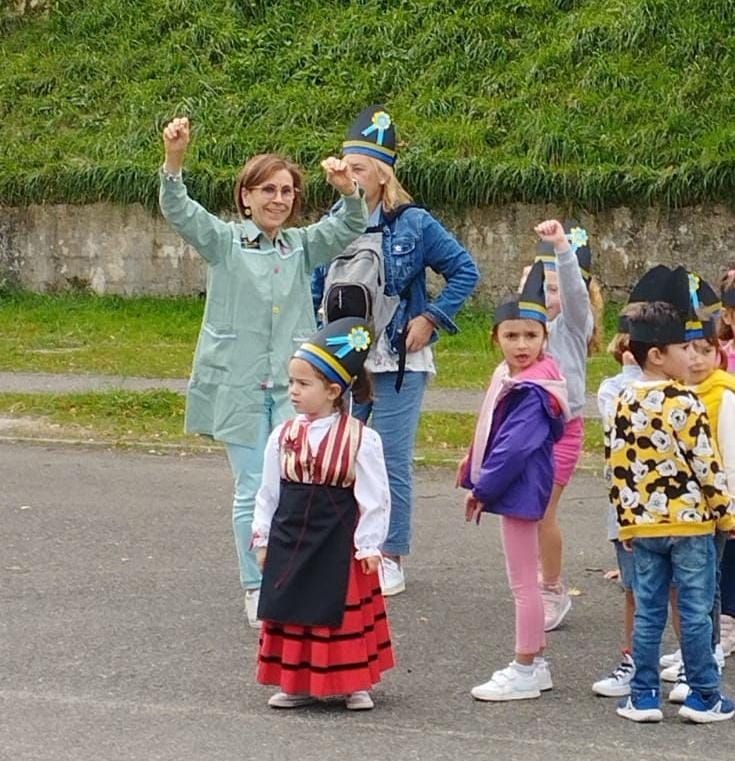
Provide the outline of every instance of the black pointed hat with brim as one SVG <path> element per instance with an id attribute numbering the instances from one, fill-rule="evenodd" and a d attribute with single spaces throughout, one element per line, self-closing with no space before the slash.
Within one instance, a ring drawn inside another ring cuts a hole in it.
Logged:
<path id="1" fill-rule="evenodd" d="M 329 323 L 299 347 L 293 356 L 308 362 L 323 374 L 329 382 L 339 384 L 343 391 L 347 389 L 361 369 L 367 357 L 369 348 L 372 342 L 372 336 L 370 328 L 364 319 L 352 317 L 344 317 Z"/>
<path id="2" fill-rule="evenodd" d="M 678 320 L 671 319 L 671 324 L 651 325 L 644 321 L 637 321 L 634 317 L 628 319 L 631 340 L 654 344 L 681 343 L 711 336 L 714 332 L 714 321 L 706 309 L 716 302 L 716 295 L 711 287 L 697 275 L 680 266 L 672 270 L 664 265 L 658 265 L 643 275 L 631 292 L 629 301 L 650 303 L 657 302 L 664 302 L 674 306 L 679 316 Z"/>
<path id="3" fill-rule="evenodd" d="M 721 303 L 715 292 L 707 282 L 696 273 L 687 271 L 690 302 L 686 325 L 686 332 L 687 340 L 693 340 L 711 337 L 714 333 L 714 320 L 721 307 Z M 677 269 L 685 269 L 681 267 Z"/>
<path id="4" fill-rule="evenodd" d="M 342 146 L 343 156 L 352 153 L 367 155 L 391 166 L 395 165 L 396 157 L 396 138 L 395 127 L 391 117 L 385 107 L 377 104 L 366 107 L 351 125 Z"/>
<path id="5" fill-rule="evenodd" d="M 547 313 L 544 289 L 544 267 L 542 261 L 536 261 L 529 271 L 521 292 L 507 296 L 498 305 L 494 314 L 493 325 L 496 326 L 507 320 L 516 319 L 531 319 L 546 324 L 547 320 Z"/>
<path id="6" fill-rule="evenodd" d="M 721 306 L 729 308 L 735 308 L 735 281 L 728 287 L 723 285 L 720 292 L 721 302 Z M 735 275 L 735 268 L 730 267 L 726 275 L 728 281 L 734 273 Z"/>
<path id="7" fill-rule="evenodd" d="M 672 270 L 664 265 L 657 265 L 642 276 L 633 288 L 629 297 L 629 302 L 653 303 L 660 302 L 667 303 L 674 307 L 675 311 L 670 320 L 652 324 L 644 317 L 630 316 L 628 321 L 630 340 L 643 343 L 664 345 L 675 343 L 682 343 L 686 341 L 686 318 L 690 311 L 689 280 L 688 273 L 682 268 Z"/>

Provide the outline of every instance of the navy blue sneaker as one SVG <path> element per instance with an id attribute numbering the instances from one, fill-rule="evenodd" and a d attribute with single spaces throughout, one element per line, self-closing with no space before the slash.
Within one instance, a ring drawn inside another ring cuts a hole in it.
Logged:
<path id="1" fill-rule="evenodd" d="M 678 713 L 682 717 L 697 723 L 709 723 L 731 719 L 735 714 L 735 708 L 732 701 L 718 692 L 713 693 L 706 699 L 698 692 L 693 689 L 687 697 Z"/>
<path id="2" fill-rule="evenodd" d="M 660 696 L 656 690 L 649 691 L 635 693 L 620 701 L 616 710 L 618 715 L 627 719 L 638 722 L 660 722 L 664 718 L 660 706 Z"/>

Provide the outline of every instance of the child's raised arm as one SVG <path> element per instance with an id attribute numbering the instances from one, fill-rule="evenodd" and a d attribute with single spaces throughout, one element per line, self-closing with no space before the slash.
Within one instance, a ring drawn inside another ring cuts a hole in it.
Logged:
<path id="1" fill-rule="evenodd" d="M 577 332 L 587 341 L 592 332 L 594 324 L 589 293 L 576 256 L 572 250 L 562 224 L 558 220 L 553 219 L 542 222 L 533 229 L 540 239 L 551 244 L 555 254 L 561 312 L 568 328 Z"/>

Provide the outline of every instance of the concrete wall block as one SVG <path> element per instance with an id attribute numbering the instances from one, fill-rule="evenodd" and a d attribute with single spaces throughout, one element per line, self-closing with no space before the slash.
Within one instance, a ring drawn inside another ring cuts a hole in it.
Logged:
<path id="1" fill-rule="evenodd" d="M 206 268 L 198 254 L 170 229 L 165 220 L 137 205 L 128 206 L 102 203 L 83 206 L 57 205 L 16 208 L 0 206 L 0 280 L 35 291 L 50 291 L 86 286 L 100 294 L 192 295 L 204 292 Z M 673 210 L 654 207 L 617 207 L 593 215 L 581 214 L 579 218 L 590 234 L 594 255 L 593 270 L 608 294 L 621 298 L 642 272 L 658 262 L 669 265 L 686 264 L 715 283 L 726 266 L 735 260 L 735 211 L 724 205 L 706 205 Z M 511 204 L 464 211 L 460 215 L 438 214 L 476 258 L 483 277 L 476 295 L 481 300 L 492 300 L 516 286 L 523 266 L 531 262 L 537 249 L 533 226 L 542 219 L 563 216 L 563 209 L 551 204 Z M 441 277 L 430 277 L 432 291 L 441 287 Z"/>

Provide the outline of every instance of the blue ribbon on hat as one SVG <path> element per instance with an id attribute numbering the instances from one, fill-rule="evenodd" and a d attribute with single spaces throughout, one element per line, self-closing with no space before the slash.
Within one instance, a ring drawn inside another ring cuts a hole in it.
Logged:
<path id="1" fill-rule="evenodd" d="M 688 276 L 689 278 L 689 289 L 691 301 L 695 311 L 700 308 L 700 303 L 698 293 L 700 282 L 700 278 L 694 273 L 690 272 Z"/>
<path id="2" fill-rule="evenodd" d="M 371 118 L 372 124 L 362 131 L 361 134 L 366 137 L 377 131 L 378 133 L 376 141 L 378 145 L 383 145 L 384 133 L 391 127 L 391 120 L 389 114 L 384 111 L 376 111 Z"/>
<path id="3" fill-rule="evenodd" d="M 587 245 L 588 241 L 588 236 L 586 230 L 580 227 L 574 227 L 565 235 L 570 244 L 571 250 L 575 255 L 579 247 Z"/>
<path id="4" fill-rule="evenodd" d="M 362 327 L 355 327 L 346 335 L 333 336 L 326 339 L 326 345 L 330 347 L 340 347 L 334 354 L 337 358 L 341 359 L 348 355 L 351 351 L 364 351 L 368 349 L 370 344 L 370 334 Z"/>

